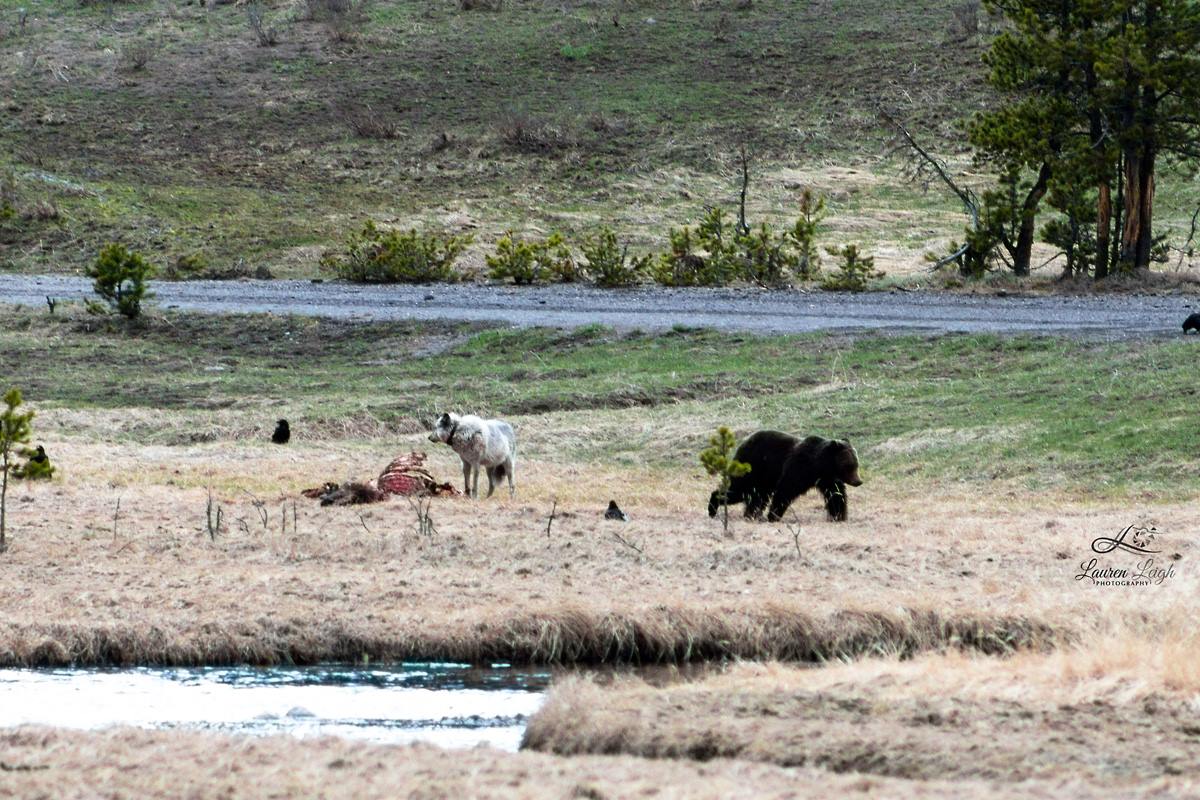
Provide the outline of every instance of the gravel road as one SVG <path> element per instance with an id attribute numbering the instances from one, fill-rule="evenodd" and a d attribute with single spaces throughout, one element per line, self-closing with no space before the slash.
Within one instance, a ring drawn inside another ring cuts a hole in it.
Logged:
<path id="1" fill-rule="evenodd" d="M 162 307 L 216 313 L 266 312 L 361 320 L 445 320 L 498 322 L 514 326 L 549 326 L 569 328 L 597 323 L 620 329 L 660 330 L 682 325 L 755 333 L 794 333 L 834 329 L 885 329 L 901 331 L 1023 333 L 1027 332 L 1071 333 L 1110 338 L 1180 335 L 1183 318 L 1200 306 L 1200 297 L 1185 295 L 1130 295 L 1013 297 L 901 291 L 858 294 L 740 289 L 665 289 L 601 290 L 586 286 L 521 287 L 472 285 L 378 286 L 278 280 L 270 281 L 227 281 L 153 282 L 157 303 Z M 46 296 L 70 300 L 91 296 L 90 280 L 75 277 L 0 275 L 0 302 L 43 306 Z"/>

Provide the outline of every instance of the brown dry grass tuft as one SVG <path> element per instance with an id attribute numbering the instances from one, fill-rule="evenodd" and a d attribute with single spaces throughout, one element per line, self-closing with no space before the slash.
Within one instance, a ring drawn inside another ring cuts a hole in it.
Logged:
<path id="1" fill-rule="evenodd" d="M 0 600 L 10 611 L 0 626 L 0 664 L 265 663 L 407 658 L 558 663 L 671 662 L 710 658 L 824 660 L 949 648 L 995 653 L 1051 647 L 1092 635 L 1109 620 L 1132 615 L 1152 621 L 1194 595 L 1190 542 L 1170 539 L 1181 559 L 1177 579 L 1141 593 L 1134 613 L 1122 592 L 1081 586 L 1071 577 L 1092 536 L 1127 525 L 1131 513 L 1151 518 L 1164 532 L 1186 529 L 1194 504 L 1142 509 L 1059 507 L 1043 521 L 1012 513 L 1001 496 L 984 505 L 971 498 L 944 497 L 938 517 L 930 517 L 924 499 L 872 481 L 855 493 L 850 523 L 827 523 L 817 501 L 803 498 L 786 525 L 735 523 L 729 539 L 703 511 L 709 483 L 698 466 L 690 479 L 641 467 L 604 467 L 529 457 L 518 463 L 517 499 L 437 499 L 430 510 L 438 535 L 421 535 L 411 508 L 400 500 L 366 507 L 324 508 L 296 494 L 310 485 L 373 477 L 397 452 L 430 447 L 420 434 L 363 441 L 297 441 L 285 448 L 248 440 L 171 446 L 92 441 L 108 412 L 51 412 L 49 430 L 74 429 L 90 440 L 44 439 L 66 479 L 15 487 L 9 498 L 13 545 L 0 578 Z M 447 448 L 433 448 L 428 463 L 435 477 L 457 480 L 458 460 Z M 627 526 L 601 519 L 610 496 L 632 515 Z M 214 542 L 207 532 L 208 490 L 224 514 Z M 525 452 L 550 449 L 531 430 Z M 639 554 L 616 540 L 616 528 L 644 550 Z M 558 515 L 547 538 L 547 514 L 556 500 Z M 563 414 L 561 429 L 570 448 L 570 418 Z"/>
<path id="2" fill-rule="evenodd" d="M 1178 778 L 1116 789 L 1085 783 L 1073 778 L 1026 782 L 1009 786 L 978 781 L 907 781 L 863 775 L 840 775 L 812 767 L 787 768 L 745 761 L 722 761 L 703 764 L 622 757 L 583 756 L 566 759 L 539 753 L 506 754 L 484 748 L 452 752 L 428 746 L 382 747 L 334 739 L 240 738 L 185 732 L 157 732 L 122 729 L 92 733 L 25 728 L 0 732 L 0 762 L 5 765 L 2 794 L 15 797 L 93 798 L 98 797 L 218 797 L 241 800 L 289 797 L 354 798 L 602 798 L 651 796 L 662 798 L 813 798 L 869 796 L 954 800 L 980 798 L 1116 798 L 1193 796 L 1199 786 L 1193 778 Z"/>
<path id="3" fill-rule="evenodd" d="M 1200 775 L 1200 748 L 1196 747 L 1195 707 L 1200 698 L 1200 637 L 1193 633 L 1148 635 L 1142 630 L 1128 629 L 1049 654 L 1020 653 L 1001 660 L 959 653 L 926 654 L 907 661 L 872 659 L 820 669 L 797 669 L 774 664 L 742 664 L 700 682 L 656 688 L 629 677 L 604 686 L 582 677 L 560 681 L 528 727 L 523 746 L 560 754 L 617 753 L 659 758 L 739 758 L 788 765 L 816 765 L 839 772 L 853 771 L 922 780 L 938 778 L 1020 781 L 1067 775 L 1116 788 L 1181 774 Z"/>
<path id="4" fill-rule="evenodd" d="M 681 604 L 673 606 L 630 604 L 618 609 L 574 607 L 557 603 L 542 611 L 512 610 L 461 614 L 452 621 L 433 623 L 425 613 L 411 613 L 378 620 L 370 613 L 365 623 L 354 618 L 353 609 L 335 606 L 333 619 L 318 620 L 321 607 L 290 607 L 294 617 L 275 620 L 267 603 L 255 607 L 252 599 L 246 608 L 206 614 L 194 621 L 163 613 L 131 614 L 127 622 L 9 622 L 0 628 L 0 666 L 275 664 L 332 661 L 447 661 L 477 663 L 501 661 L 523 664 L 655 664 L 731 658 L 824 661 L 882 653 L 907 654 L 950 647 L 998 654 L 1021 648 L 1046 647 L 1065 635 L 1040 622 L 1019 618 L 942 615 L 929 610 L 896 609 L 890 612 L 839 612 L 824 618 L 810 614 L 800 607 L 776 606 L 713 610 Z M 431 596 L 427 607 L 436 608 L 445 601 Z M 237 587 L 225 586 L 218 591 L 235 592 Z"/>

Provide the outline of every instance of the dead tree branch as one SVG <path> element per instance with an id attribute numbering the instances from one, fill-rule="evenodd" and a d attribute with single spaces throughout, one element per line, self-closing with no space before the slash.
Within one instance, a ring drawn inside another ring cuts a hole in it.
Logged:
<path id="1" fill-rule="evenodd" d="M 1180 255 L 1175 269 L 1178 271 L 1182 267 L 1185 257 L 1190 258 L 1194 253 L 1193 244 L 1197 230 L 1198 218 L 1200 218 L 1200 205 L 1199 203 L 1191 218 L 1189 233 L 1182 245 L 1178 248 Z"/>
<path id="2" fill-rule="evenodd" d="M 612 531 L 611 534 L 616 541 L 622 545 L 634 551 L 639 554 L 644 554 L 644 541 L 642 545 L 636 544 L 615 531 Z"/>
<path id="3" fill-rule="evenodd" d="M 744 142 L 739 149 L 739 157 L 742 179 L 740 193 L 738 221 L 736 230 L 738 234 L 744 236 L 748 234 L 750 229 L 746 217 L 746 202 L 749 180 L 749 156 Z"/>
<path id="4" fill-rule="evenodd" d="M 118 533 L 118 523 L 120 511 L 121 497 L 118 496 L 114 512 L 112 529 L 113 533 L 113 541 L 116 541 Z"/>
<path id="5" fill-rule="evenodd" d="M 971 230 L 978 230 L 980 226 L 980 202 L 973 190 L 959 186 L 949 175 L 945 164 L 920 145 L 904 124 L 880 106 L 876 105 L 876 110 L 879 117 L 894 128 L 916 160 L 913 177 L 918 177 L 931 171 L 939 179 L 960 199 L 971 221 Z M 937 269 L 949 263 L 959 261 L 970 248 L 969 243 L 964 243 L 953 253 L 936 261 L 932 269 Z"/>

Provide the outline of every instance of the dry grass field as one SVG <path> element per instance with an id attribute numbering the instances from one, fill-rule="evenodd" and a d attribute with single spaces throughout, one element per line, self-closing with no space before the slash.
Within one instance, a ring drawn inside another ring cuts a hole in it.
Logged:
<path id="1" fill-rule="evenodd" d="M 1101 343 L 983 337 L 796 337 L 762 340 L 685 330 L 651 337 L 598 330 L 505 332 L 453 327 L 360 326 L 268 318 L 155 317 L 130 329 L 85 317 L 13 311 L 0 350 L 38 415 L 33 426 L 60 470 L 52 481 L 14 483 L 8 496 L 10 546 L 0 571 L 0 663 L 6 666 L 354 662 L 407 659 L 590 665 L 702 662 L 725 666 L 688 683 L 563 674 L 526 735 L 531 754 L 372 747 L 335 741 L 248 740 L 179 732 L 0 732 L 1 797 L 181 796 L 810 797 L 1187 797 L 1197 792 L 1199 649 L 1190 622 L 1200 610 L 1193 527 L 1200 505 L 1195 477 L 1187 342 Z M 778 525 L 734 518 L 728 536 L 704 509 L 713 484 L 695 458 L 707 435 L 722 422 L 742 434 L 764 425 L 854 437 L 866 484 L 850 490 L 850 521 L 834 525 L 810 494 Z M 373 478 L 396 454 L 423 449 L 439 479 L 460 481 L 457 456 L 426 439 L 420 420 L 442 405 L 507 416 L 519 432 L 516 498 L 435 497 L 429 509 L 436 531 L 421 533 L 414 507 L 402 498 L 363 507 L 322 507 L 299 491 L 326 482 Z M 1096 585 L 1078 576 L 1096 537 L 1115 537 L 1129 525 L 1154 526 L 1164 580 L 1137 586 Z M 296 438 L 284 448 L 267 441 L 275 417 L 291 418 Z M 609 498 L 629 513 L 628 524 L 601 518 Z"/>
<path id="2" fill-rule="evenodd" d="M 1133 515 L 1169 532 L 1188 530 L 1197 504 L 1060 504 L 1038 514 L 1013 510 L 1010 498 L 941 497 L 935 513 L 924 496 L 879 478 L 851 494 L 851 522 L 830 524 L 815 497 L 801 498 L 784 524 L 734 522 L 728 538 L 703 509 L 711 481 L 696 467 L 677 475 L 528 460 L 519 462 L 517 498 L 437 498 L 430 511 L 438 532 L 421 536 L 413 507 L 400 497 L 379 505 L 333 508 L 296 495 L 305 485 L 376 474 L 397 450 L 429 449 L 437 476 L 454 477 L 457 457 L 414 434 L 371 443 L 268 445 L 230 442 L 176 447 L 49 442 L 68 481 L 18 486 L 10 498 L 13 539 L 0 589 L 8 613 L 0 629 L 0 660 L 8 664 L 277 662 L 398 658 L 555 662 L 670 661 L 726 656 L 820 660 L 867 653 L 903 653 L 956 644 L 992 652 L 1078 641 L 1116 622 L 1194 603 L 1198 578 L 1189 572 L 1196 544 L 1186 536 L 1166 536 L 1178 575 L 1135 595 L 1074 580 L 1092 538 L 1118 532 Z M 620 499 L 632 522 L 615 524 L 601 517 L 609 495 Z M 197 483 L 210 484 L 223 524 L 215 539 L 208 534 L 208 490 Z M 557 517 L 546 535 L 548 515 L 556 499 Z"/>
<path id="3" fill-rule="evenodd" d="M 1127 632 L 1123 635 L 1090 637 L 1085 645 L 1050 654 L 1019 654 L 1003 659 L 953 654 L 921 655 L 910 661 L 874 659 L 816 669 L 798 669 L 773 665 L 742 665 L 704 681 L 656 688 L 628 678 L 603 687 L 585 678 L 562 681 L 526 731 L 525 746 L 566 755 L 586 753 L 630 754 L 662 759 L 742 759 L 788 766 L 817 766 L 839 773 L 863 773 L 915 780 L 982 780 L 1009 783 L 1058 779 L 1067 775 L 1084 784 L 1107 787 L 1119 796 L 1155 785 L 1163 795 L 1182 796 L 1195 791 L 1200 767 L 1196 699 L 1200 684 L 1200 641 L 1192 631 L 1169 641 Z"/>
<path id="4" fill-rule="evenodd" d="M 244 739 L 182 732 L 118 731 L 97 735 L 40 729 L 0 732 L 0 763 L 6 764 L 0 796 L 61 799 L 161 797 L 218 798 L 260 800 L 302 797 L 341 798 L 575 798 L 786 798 L 800 800 L 834 797 L 902 797 L 931 800 L 1045 798 L 1161 798 L 1195 796 L 1196 784 L 1193 779 L 1175 778 L 1113 789 L 1066 776 L 1051 780 L 1029 780 L 1011 784 L 982 780 L 913 781 L 852 773 L 840 774 L 816 767 L 781 767 L 742 760 L 650 760 L 627 756 L 580 756 L 565 758 L 536 753 L 504 754 L 489 750 L 447 751 L 425 746 L 378 747 L 337 740 Z"/>

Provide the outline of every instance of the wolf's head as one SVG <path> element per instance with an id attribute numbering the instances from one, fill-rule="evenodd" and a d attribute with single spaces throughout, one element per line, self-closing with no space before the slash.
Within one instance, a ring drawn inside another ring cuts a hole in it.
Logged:
<path id="1" fill-rule="evenodd" d="M 451 412 L 447 412 L 442 414 L 438 419 L 433 430 L 429 436 L 429 441 L 448 443 L 458 425 L 459 420 L 459 416 Z"/>

